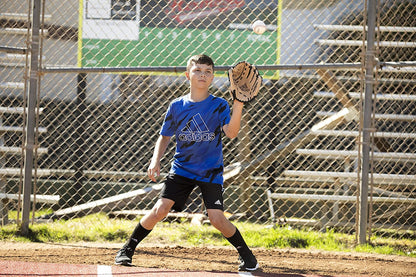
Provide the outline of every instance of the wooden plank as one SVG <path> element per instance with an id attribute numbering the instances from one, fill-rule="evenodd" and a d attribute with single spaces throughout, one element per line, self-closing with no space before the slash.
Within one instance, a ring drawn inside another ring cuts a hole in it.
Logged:
<path id="1" fill-rule="evenodd" d="M 348 108 L 345 108 L 340 111 L 329 117 L 318 123 L 313 126 L 312 127 L 310 131 L 313 135 L 315 133 L 313 132 L 323 131 L 327 129 L 333 129 L 330 127 L 334 124 L 331 123 L 335 121 L 340 122 L 341 122 L 345 120 L 350 122 L 353 118 L 355 120 L 358 115 L 353 107 L 352 109 Z"/>
<path id="2" fill-rule="evenodd" d="M 110 213 L 112 215 L 116 217 L 130 217 L 128 218 L 134 217 L 143 216 L 149 213 L 152 210 L 126 210 L 124 211 L 114 211 Z M 169 218 L 183 218 L 192 220 L 195 217 L 207 217 L 203 214 L 199 213 L 178 212 L 169 212 L 166 217 Z"/>
<path id="3" fill-rule="evenodd" d="M 346 158 L 358 158 L 358 151 L 338 150 L 334 150 L 312 149 L 297 149 L 296 152 L 300 155 L 309 155 L 314 156 L 317 158 L 323 159 L 330 158 L 334 159 L 343 160 Z M 416 161 L 416 153 L 410 153 L 388 152 L 374 152 L 372 157 L 376 160 L 393 161 Z"/>
<path id="4" fill-rule="evenodd" d="M 320 69 L 316 70 L 316 71 L 321 77 L 327 87 L 332 91 L 334 96 L 339 100 L 344 107 L 349 108 L 354 108 L 357 114 L 358 114 L 359 109 L 356 105 L 356 104 L 351 98 L 347 90 L 346 91 L 340 82 L 333 73 L 327 70 Z"/>
<path id="5" fill-rule="evenodd" d="M 164 184 L 158 184 L 152 186 L 117 195 L 94 201 L 83 204 L 78 205 L 71 207 L 58 210 L 51 214 L 47 215 L 43 217 L 44 219 L 57 218 L 70 218 L 83 216 L 94 213 L 101 212 L 109 212 L 115 210 L 120 210 L 125 208 L 130 203 L 137 202 L 141 200 L 145 197 L 155 197 L 162 188 Z"/>
<path id="6" fill-rule="evenodd" d="M 312 171 L 290 170 L 285 170 L 284 173 L 285 176 L 309 178 L 310 179 L 317 178 L 323 180 L 337 178 L 341 180 L 346 180 L 357 181 L 357 172 L 341 172 L 319 171 Z M 374 183 L 381 184 L 409 185 L 416 186 L 416 176 L 414 175 L 394 174 L 372 173 Z"/>
<path id="7" fill-rule="evenodd" d="M 60 200 L 60 196 L 58 195 L 41 195 L 37 194 L 36 197 L 36 202 L 52 204 L 56 204 Z M 14 194 L 0 193 L 0 199 L 4 199 L 17 200 L 19 199 L 19 195 L 18 194 Z M 32 193 L 31 198 L 30 196 L 31 201 L 34 201 L 34 196 Z M 22 200 L 22 195 L 21 198 Z"/>
<path id="8" fill-rule="evenodd" d="M 317 202 L 321 201 L 332 202 L 340 202 L 353 203 L 357 202 L 357 196 L 335 195 L 329 195 L 307 194 L 303 194 L 281 193 L 271 193 L 270 196 L 272 199 L 287 200 L 298 201 L 302 201 L 309 202 L 307 201 Z M 416 205 L 416 198 L 408 198 L 386 197 L 372 197 L 373 203 L 390 203 L 411 204 Z"/>
<path id="9" fill-rule="evenodd" d="M 86 170 L 82 172 L 87 176 L 91 178 L 112 178 L 116 179 L 123 178 L 136 178 L 145 177 L 147 176 L 147 172 L 140 172 L 120 171 L 106 171 L 90 170 Z"/>

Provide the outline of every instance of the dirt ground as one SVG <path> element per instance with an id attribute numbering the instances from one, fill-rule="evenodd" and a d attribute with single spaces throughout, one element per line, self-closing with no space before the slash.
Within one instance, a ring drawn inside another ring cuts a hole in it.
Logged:
<path id="1" fill-rule="evenodd" d="M 292 249 L 278 249 L 274 250 L 258 249 L 252 249 L 259 261 L 263 272 L 267 273 L 288 274 L 288 276 L 307 275 L 332 276 L 336 275 L 394 277 L 409 276 L 416 276 L 416 258 L 397 256 L 354 253 L 339 253 L 320 251 Z M 170 269 L 235 272 L 238 264 L 236 251 L 230 247 L 200 247 L 196 248 L 176 246 L 155 246 L 147 245 L 139 247 L 133 259 L 133 266 Z M 115 253 L 122 244 L 98 244 L 94 243 L 63 244 L 26 243 L 0 242 L 0 260 L 30 261 L 56 263 L 113 265 Z"/>

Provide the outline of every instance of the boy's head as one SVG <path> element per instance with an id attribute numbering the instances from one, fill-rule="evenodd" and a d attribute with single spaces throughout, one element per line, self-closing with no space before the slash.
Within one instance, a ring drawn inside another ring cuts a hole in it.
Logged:
<path id="1" fill-rule="evenodd" d="M 203 64 L 207 65 L 212 66 L 212 70 L 214 70 L 214 63 L 212 59 L 208 56 L 204 54 L 199 54 L 201 55 L 195 55 L 191 57 L 188 61 L 187 65 L 187 69 L 188 73 L 190 69 L 194 64 Z"/>

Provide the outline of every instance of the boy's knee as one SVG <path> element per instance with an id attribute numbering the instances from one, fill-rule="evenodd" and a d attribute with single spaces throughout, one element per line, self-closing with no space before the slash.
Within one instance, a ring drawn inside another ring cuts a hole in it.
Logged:
<path id="1" fill-rule="evenodd" d="M 153 207 L 152 212 L 153 216 L 159 221 L 166 217 L 170 210 L 172 205 L 169 203 L 164 202 L 160 201 Z"/>
<path id="2" fill-rule="evenodd" d="M 220 213 L 213 213 L 209 214 L 209 218 L 210 222 L 213 226 L 217 228 L 217 229 L 225 224 L 227 220 L 223 214 L 222 212 Z"/>

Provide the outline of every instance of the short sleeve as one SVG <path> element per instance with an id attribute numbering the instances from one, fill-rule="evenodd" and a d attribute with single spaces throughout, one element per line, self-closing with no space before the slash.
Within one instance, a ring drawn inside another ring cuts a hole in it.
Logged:
<path id="1" fill-rule="evenodd" d="M 173 105 L 171 104 L 168 109 L 165 116 L 164 121 L 161 128 L 160 135 L 167 136 L 173 136 L 175 133 L 176 129 L 174 121 L 173 110 Z"/>
<path id="2" fill-rule="evenodd" d="M 223 100 L 221 103 L 219 111 L 220 111 L 219 115 L 221 126 L 227 125 L 230 122 L 231 118 L 230 112 L 230 108 L 227 101 Z"/>

